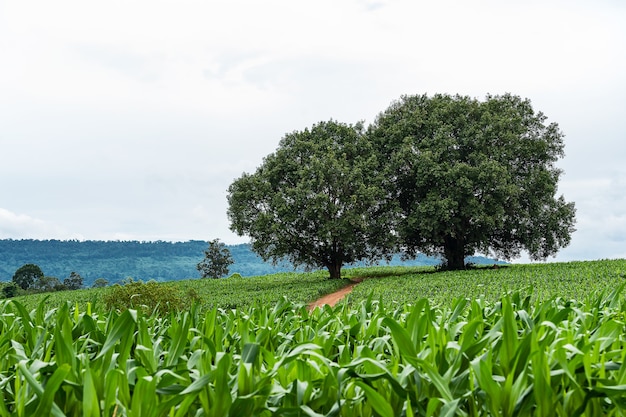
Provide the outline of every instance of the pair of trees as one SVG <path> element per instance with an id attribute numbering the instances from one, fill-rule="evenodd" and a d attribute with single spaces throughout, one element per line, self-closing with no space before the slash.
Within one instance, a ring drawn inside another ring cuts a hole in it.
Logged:
<path id="1" fill-rule="evenodd" d="M 546 116 L 534 111 L 529 100 L 506 94 L 501 96 L 489 96 L 483 101 L 464 96 L 436 95 L 404 96 L 379 115 L 367 130 L 360 124 L 352 125 L 331 121 L 318 123 L 311 128 L 285 135 L 275 153 L 268 155 L 254 174 L 242 174 L 228 189 L 228 214 L 233 232 L 250 236 L 252 247 L 264 260 L 278 261 L 286 258 L 296 265 L 328 268 L 331 278 L 340 278 L 342 265 L 360 261 L 378 261 L 400 250 L 409 258 L 420 252 L 442 256 L 449 269 L 464 269 L 464 258 L 477 252 L 509 260 L 518 256 L 525 249 L 534 260 L 545 259 L 569 243 L 575 220 L 574 204 L 556 196 L 560 170 L 554 165 L 563 154 L 563 135 L 556 123 L 546 124 Z"/>

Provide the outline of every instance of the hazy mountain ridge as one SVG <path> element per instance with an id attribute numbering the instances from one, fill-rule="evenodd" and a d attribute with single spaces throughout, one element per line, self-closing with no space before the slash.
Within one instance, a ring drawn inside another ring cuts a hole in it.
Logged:
<path id="1" fill-rule="evenodd" d="M 195 278 L 201 276 L 195 267 L 204 257 L 204 250 L 208 248 L 208 241 L 171 242 L 163 241 L 142 242 L 138 241 L 119 241 L 37 240 L 27 239 L 21 240 L 5 239 L 0 241 L 0 281 L 10 281 L 16 270 L 24 264 L 33 263 L 39 265 L 46 276 L 53 276 L 62 280 L 75 271 L 83 277 L 85 286 L 89 286 L 98 278 L 106 278 L 111 284 L 129 277 L 146 281 L 150 280 L 165 281 Z M 275 266 L 263 260 L 251 250 L 249 244 L 227 245 L 235 262 L 230 268 L 230 273 L 238 273 L 244 276 L 261 275 L 294 270 L 293 266 L 287 263 Z M 398 255 L 392 260 L 391 265 L 438 265 L 439 259 L 420 254 L 415 260 L 402 261 Z M 474 263 L 494 263 L 494 261 L 483 257 L 473 257 L 469 260 Z"/>

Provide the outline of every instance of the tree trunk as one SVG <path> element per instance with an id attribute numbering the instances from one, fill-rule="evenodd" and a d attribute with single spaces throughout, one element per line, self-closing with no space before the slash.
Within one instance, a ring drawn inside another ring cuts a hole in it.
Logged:
<path id="1" fill-rule="evenodd" d="M 331 280 L 332 279 L 340 279 L 341 277 L 341 271 L 342 263 L 337 261 L 333 263 L 328 265 L 327 267 L 329 271 Z"/>
<path id="2" fill-rule="evenodd" d="M 465 248 L 464 241 L 461 239 L 450 237 L 446 237 L 444 240 L 444 256 L 446 260 L 446 265 L 447 269 L 452 270 L 460 270 L 465 269 Z"/>

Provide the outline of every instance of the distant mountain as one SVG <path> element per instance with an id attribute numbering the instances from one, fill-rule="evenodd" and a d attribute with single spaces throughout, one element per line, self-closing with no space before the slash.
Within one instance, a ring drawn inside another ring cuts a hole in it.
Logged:
<path id="1" fill-rule="evenodd" d="M 83 277 L 85 286 L 89 286 L 98 278 L 105 278 L 112 284 L 129 277 L 146 281 L 150 280 L 165 281 L 195 278 L 201 276 L 195 267 L 204 257 L 204 250 L 208 248 L 208 242 L 202 241 L 172 242 L 161 241 L 145 242 L 134 241 L 20 240 L 5 239 L 0 241 L 0 281 L 10 281 L 16 270 L 23 265 L 29 263 L 37 264 L 47 276 L 58 277 L 61 281 L 74 271 Z M 230 273 L 238 273 L 244 276 L 262 275 L 279 272 L 294 270 L 293 266 L 287 263 L 275 266 L 263 260 L 252 251 L 249 244 L 227 245 L 235 262 L 230 268 Z M 439 259 L 420 254 L 415 260 L 402 261 L 398 255 L 392 260 L 391 265 L 438 265 Z M 493 260 L 481 257 L 471 257 L 470 261 L 476 264 L 494 264 Z"/>

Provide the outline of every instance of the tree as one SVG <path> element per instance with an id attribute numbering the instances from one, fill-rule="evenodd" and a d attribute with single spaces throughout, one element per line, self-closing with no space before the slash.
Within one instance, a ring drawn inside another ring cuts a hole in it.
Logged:
<path id="1" fill-rule="evenodd" d="M 468 97 L 441 95 L 404 96 L 379 115 L 367 132 L 384 161 L 390 161 L 384 168 L 388 176 L 389 198 L 398 202 L 395 229 L 408 256 L 413 256 L 419 251 L 443 256 L 449 269 L 465 268 L 464 257 L 478 252 L 504 259 L 513 259 L 525 249 L 533 260 L 541 260 L 553 255 L 561 248 L 569 244 L 575 220 L 575 205 L 555 196 L 561 171 L 554 166 L 558 158 L 564 156 L 562 134 L 556 123 L 546 124 L 546 117 L 540 112 L 535 114 L 529 100 L 507 94 L 500 96 L 487 96 L 484 102 Z"/>
<path id="2" fill-rule="evenodd" d="M 41 279 L 43 279 L 44 275 L 40 267 L 34 264 L 25 264 L 16 271 L 12 279 L 14 283 L 24 290 L 28 289 Z"/>
<path id="3" fill-rule="evenodd" d="M 66 290 L 65 286 L 62 284 L 58 278 L 50 276 L 40 276 L 34 283 L 31 287 L 32 288 L 42 292 L 48 292 Z"/>
<path id="4" fill-rule="evenodd" d="M 362 124 L 349 125 L 332 121 L 315 124 L 309 129 L 285 135 L 275 153 L 268 155 L 255 173 L 243 175 L 232 183 L 228 190 L 228 216 L 231 222 L 231 229 L 240 235 L 250 235 L 252 249 L 266 261 L 271 260 L 275 263 L 285 259 L 297 266 L 328 268 L 331 278 L 340 278 L 342 265 L 364 260 L 372 261 L 387 257 L 392 247 L 393 239 L 389 232 L 390 218 L 382 204 L 385 193 L 378 183 L 377 160 L 372 147 L 364 135 Z"/>
<path id="5" fill-rule="evenodd" d="M 93 288 L 102 288 L 107 286 L 109 282 L 109 281 L 104 278 L 98 278 L 93 282 L 92 287 Z"/>
<path id="6" fill-rule="evenodd" d="M 18 292 L 18 286 L 14 283 L 7 283 L 2 289 L 3 296 L 6 298 L 11 298 L 17 296 Z"/>
<path id="7" fill-rule="evenodd" d="M 229 274 L 229 266 L 234 263 L 229 250 L 224 243 L 220 242 L 219 239 L 215 239 L 211 241 L 210 240 L 208 249 L 204 251 L 205 257 L 197 266 L 198 271 L 202 274 L 202 278 L 220 278 Z"/>
<path id="8" fill-rule="evenodd" d="M 69 277 L 64 279 L 63 284 L 68 290 L 75 290 L 80 289 L 83 285 L 83 280 L 82 276 L 75 272 L 71 272 L 69 276 Z"/>

